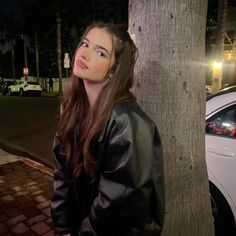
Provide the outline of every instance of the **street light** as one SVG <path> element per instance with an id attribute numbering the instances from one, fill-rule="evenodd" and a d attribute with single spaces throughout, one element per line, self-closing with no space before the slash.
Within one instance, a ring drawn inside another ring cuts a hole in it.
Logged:
<path id="1" fill-rule="evenodd" d="M 221 89 L 222 77 L 222 70 L 223 65 L 222 61 L 214 61 L 211 63 L 212 73 L 212 92 L 216 92 L 220 90 Z"/>
<path id="2" fill-rule="evenodd" d="M 213 64 L 213 70 L 218 70 L 222 69 L 222 62 L 220 62 L 214 61 Z"/>

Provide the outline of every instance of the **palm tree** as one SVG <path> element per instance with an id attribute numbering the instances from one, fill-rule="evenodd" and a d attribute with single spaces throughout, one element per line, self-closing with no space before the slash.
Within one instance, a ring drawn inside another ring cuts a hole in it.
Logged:
<path id="1" fill-rule="evenodd" d="M 15 39 L 17 35 L 18 30 L 17 23 L 18 20 L 16 18 L 14 13 L 12 13 L 9 15 L 8 15 L 3 12 L 1 12 L 0 23 L 0 31 L 4 32 L 3 35 L 4 35 L 1 40 L 1 48 L 4 48 L 4 52 L 2 51 L 3 55 L 4 54 L 10 51 L 11 55 L 11 63 L 12 77 L 15 81 L 16 78 L 15 71 L 15 54 L 14 49 L 15 43 Z"/>

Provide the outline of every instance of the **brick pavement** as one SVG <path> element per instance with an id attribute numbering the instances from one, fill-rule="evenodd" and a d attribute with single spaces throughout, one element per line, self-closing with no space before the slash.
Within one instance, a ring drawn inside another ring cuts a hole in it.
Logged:
<path id="1" fill-rule="evenodd" d="M 49 205 L 52 194 L 52 171 L 48 168 L 44 166 L 25 158 L 15 156 L 0 150 L 0 236 L 22 235 L 23 236 L 35 236 L 40 235 L 45 236 L 49 236 L 53 235 L 52 226 L 52 221 L 50 215 L 50 209 Z M 7 161 L 1 161 L 3 158 Z"/>

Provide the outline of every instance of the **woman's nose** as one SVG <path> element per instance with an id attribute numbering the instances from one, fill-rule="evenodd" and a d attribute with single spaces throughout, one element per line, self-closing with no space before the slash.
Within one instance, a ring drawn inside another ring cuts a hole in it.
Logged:
<path id="1" fill-rule="evenodd" d="M 86 60 L 89 60 L 90 56 L 89 55 L 88 48 L 86 51 L 86 49 L 81 52 L 81 57 Z"/>

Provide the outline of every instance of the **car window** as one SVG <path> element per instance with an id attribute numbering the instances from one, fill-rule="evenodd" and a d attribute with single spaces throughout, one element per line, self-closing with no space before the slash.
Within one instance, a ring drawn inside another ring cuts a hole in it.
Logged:
<path id="1" fill-rule="evenodd" d="M 206 122 L 206 124 L 205 129 L 207 134 L 209 134 L 226 137 L 236 139 L 236 105 L 233 105 L 217 113 L 213 116 L 209 118 Z"/>

